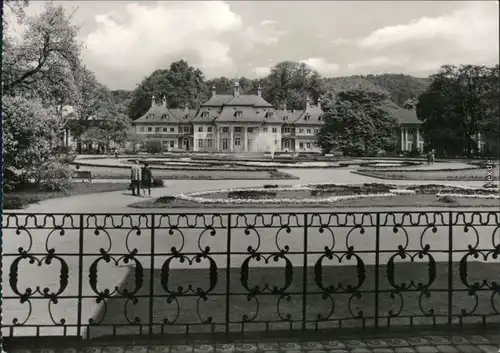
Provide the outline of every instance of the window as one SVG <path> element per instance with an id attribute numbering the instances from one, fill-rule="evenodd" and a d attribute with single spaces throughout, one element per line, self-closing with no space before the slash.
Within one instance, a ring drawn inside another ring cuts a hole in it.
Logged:
<path id="1" fill-rule="evenodd" d="M 207 148 L 208 148 L 212 149 L 213 147 L 213 141 L 212 139 L 208 139 L 207 142 Z"/>
<path id="2" fill-rule="evenodd" d="M 247 147 L 250 152 L 252 149 L 252 139 L 248 139 L 247 143 Z"/>
<path id="3" fill-rule="evenodd" d="M 274 144 L 277 148 L 278 146 L 278 140 L 274 140 Z"/>
<path id="4" fill-rule="evenodd" d="M 170 147 L 173 148 L 174 148 L 174 141 L 170 141 Z"/>
<path id="5" fill-rule="evenodd" d="M 152 132 L 152 127 L 148 127 L 148 132 Z"/>
<path id="6" fill-rule="evenodd" d="M 199 126 L 201 127 L 198 127 L 198 132 L 203 132 L 203 127 Z"/>
<path id="7" fill-rule="evenodd" d="M 239 146 L 241 145 L 241 141 L 240 137 L 236 137 L 234 143 L 235 146 Z"/>
<path id="8" fill-rule="evenodd" d="M 162 131 L 165 132 L 167 132 L 169 130 L 165 127 L 163 127 Z"/>
<path id="9" fill-rule="evenodd" d="M 273 116 L 273 112 L 267 112 L 265 116 L 267 118 L 269 118 Z"/>
<path id="10" fill-rule="evenodd" d="M 241 133 L 242 129 L 241 127 L 234 127 L 234 132 L 239 133 Z"/>
<path id="11" fill-rule="evenodd" d="M 156 127 L 155 130 L 155 132 L 160 132 L 160 127 Z"/>
<path id="12" fill-rule="evenodd" d="M 223 133 L 228 133 L 229 131 L 229 127 L 223 127 L 222 130 Z"/>
<path id="13" fill-rule="evenodd" d="M 203 148 L 203 139 L 198 139 L 198 148 Z"/>
<path id="14" fill-rule="evenodd" d="M 316 134 L 318 134 L 319 130 L 320 129 L 315 129 L 314 132 Z"/>
<path id="15" fill-rule="evenodd" d="M 208 133 L 212 132 L 212 127 L 207 127 L 207 132 L 210 132 Z"/>
<path id="16" fill-rule="evenodd" d="M 144 127 L 140 127 L 139 131 L 142 132 L 144 132 Z"/>
<path id="17" fill-rule="evenodd" d="M 282 133 L 290 133 L 290 128 L 288 127 L 283 127 L 282 129 Z"/>
<path id="18" fill-rule="evenodd" d="M 190 131 L 190 127 L 186 126 L 183 128 L 184 133 L 189 133 Z"/>
<path id="19" fill-rule="evenodd" d="M 275 133 L 277 133 L 277 128 L 272 128 L 272 132 Z"/>
<path id="20" fill-rule="evenodd" d="M 236 117 L 240 117 L 242 116 L 242 112 L 241 110 L 237 110 L 236 112 L 235 110 L 234 116 Z"/>
<path id="21" fill-rule="evenodd" d="M 150 114 L 148 118 L 148 119 L 152 120 L 154 118 L 154 114 Z"/>
<path id="22" fill-rule="evenodd" d="M 283 119 L 284 121 L 288 120 L 288 116 L 284 116 Z"/>
<path id="23" fill-rule="evenodd" d="M 268 128 L 266 126 L 264 129 L 263 127 L 263 132 L 267 132 L 266 133 L 268 132 Z"/>
<path id="24" fill-rule="evenodd" d="M 307 129 L 307 134 L 310 134 L 311 133 L 311 129 Z"/>
<path id="25" fill-rule="evenodd" d="M 228 140 L 229 139 L 225 138 L 223 139 L 222 140 L 222 149 L 224 150 L 228 150 Z"/>
<path id="26" fill-rule="evenodd" d="M 311 144 L 312 143 L 308 142 L 306 144 L 307 149 L 310 149 L 311 148 Z"/>
<path id="27" fill-rule="evenodd" d="M 302 133 L 300 134 L 304 133 L 304 129 L 302 128 L 300 128 L 299 131 L 299 133 Z"/>
<path id="28" fill-rule="evenodd" d="M 204 118 L 207 117 L 209 113 L 208 111 L 203 111 L 201 115 L 203 119 Z"/>
<path id="29" fill-rule="evenodd" d="M 248 127 L 250 128 L 247 128 L 248 133 L 253 133 L 254 132 L 254 128 L 252 127 Z"/>
<path id="30" fill-rule="evenodd" d="M 171 127 L 170 130 L 170 132 L 175 132 L 175 128 L 173 127 Z"/>
<path id="31" fill-rule="evenodd" d="M 304 148 L 304 143 L 300 142 L 299 144 L 299 148 L 302 149 Z"/>
<path id="32" fill-rule="evenodd" d="M 166 114 L 163 114 L 161 118 L 162 119 L 164 119 L 162 120 L 166 119 Z"/>

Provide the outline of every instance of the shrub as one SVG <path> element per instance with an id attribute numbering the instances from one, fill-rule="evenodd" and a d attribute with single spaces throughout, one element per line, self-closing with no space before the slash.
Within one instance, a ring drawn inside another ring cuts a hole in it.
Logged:
<path id="1" fill-rule="evenodd" d="M 176 200 L 176 197 L 172 196 L 163 196 L 158 198 L 153 202 L 156 204 L 169 204 Z"/>
<path id="2" fill-rule="evenodd" d="M 266 189 L 277 188 L 280 186 L 276 184 L 266 184 L 262 187 Z"/>
<path id="3" fill-rule="evenodd" d="M 57 162 L 49 162 L 34 176 L 36 183 L 40 189 L 50 191 L 61 191 L 66 190 L 70 187 L 71 183 L 71 178 L 74 173 L 71 168 L 64 164 Z"/>
<path id="4" fill-rule="evenodd" d="M 159 178 L 153 178 L 152 185 L 152 187 L 164 187 L 164 180 L 163 180 Z"/>
<path id="5" fill-rule="evenodd" d="M 242 190 L 240 191 L 232 191 L 228 192 L 228 198 L 233 199 L 261 199 L 274 197 L 278 196 L 276 192 L 265 191 L 251 190 Z"/>
<path id="6" fill-rule="evenodd" d="M 438 199 L 439 202 L 450 204 L 456 204 L 457 202 L 453 197 L 447 196 L 443 196 Z"/>
<path id="7" fill-rule="evenodd" d="M 147 141 L 145 145 L 145 148 L 147 152 L 152 154 L 159 153 L 163 152 L 163 146 L 161 141 L 157 140 L 150 140 L 152 141 Z"/>
<path id="8" fill-rule="evenodd" d="M 421 156 L 421 154 L 419 150 L 411 150 L 413 151 L 409 152 L 408 156 L 411 158 L 417 158 Z"/>

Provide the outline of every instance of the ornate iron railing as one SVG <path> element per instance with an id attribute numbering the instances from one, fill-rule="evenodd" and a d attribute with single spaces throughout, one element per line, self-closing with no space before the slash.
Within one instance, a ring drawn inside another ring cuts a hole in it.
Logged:
<path id="1" fill-rule="evenodd" d="M 225 333 L 282 330 L 316 330 L 340 328 L 388 328 L 400 325 L 497 325 L 500 321 L 500 212 L 420 212 L 411 213 L 385 213 L 174 214 L 3 214 L 3 335 L 8 336 L 55 335 L 93 337 L 101 335 L 218 332 Z"/>

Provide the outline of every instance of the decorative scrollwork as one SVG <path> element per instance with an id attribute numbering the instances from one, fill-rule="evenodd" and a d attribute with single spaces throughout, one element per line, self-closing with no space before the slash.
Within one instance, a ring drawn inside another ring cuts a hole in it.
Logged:
<path id="1" fill-rule="evenodd" d="M 205 325 L 213 330 L 224 326 L 228 332 L 266 323 L 266 330 L 277 324 L 295 329 L 314 322 L 370 326 L 372 322 L 409 320 L 414 325 L 437 319 L 454 322 L 465 317 L 480 318 L 482 324 L 500 320 L 500 279 L 497 265 L 500 259 L 500 212 L 457 212 L 324 212 L 304 213 L 86 214 L 3 214 L 4 265 L 9 274 L 3 296 L 4 313 L 11 316 L 3 324 L 8 328 L 52 326 L 66 332 L 69 327 L 78 327 L 78 333 L 84 335 L 88 327 L 92 329 L 126 326 L 140 328 L 142 334 L 152 333 L 159 327 L 166 330 L 192 332 L 191 325 Z M 242 250 L 234 249 L 245 240 Z"/>

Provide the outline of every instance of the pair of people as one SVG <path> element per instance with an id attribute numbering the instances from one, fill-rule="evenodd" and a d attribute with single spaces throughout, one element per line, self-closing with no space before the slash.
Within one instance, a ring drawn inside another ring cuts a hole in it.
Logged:
<path id="1" fill-rule="evenodd" d="M 148 196 L 151 196 L 151 190 L 153 178 L 151 169 L 148 164 L 149 163 L 145 163 L 142 169 L 140 168 L 137 160 L 135 160 L 133 165 L 131 169 L 131 187 L 133 195 L 141 196 L 141 187 L 145 196 L 147 188 L 148 192 Z"/>

